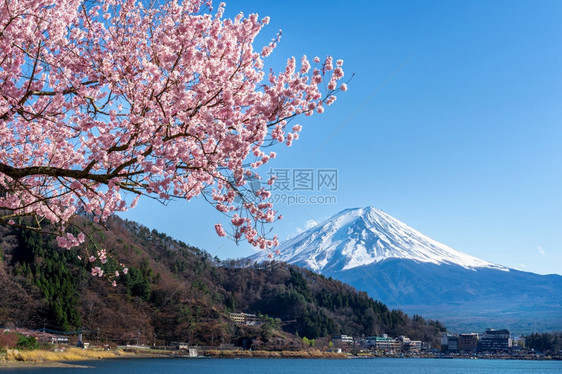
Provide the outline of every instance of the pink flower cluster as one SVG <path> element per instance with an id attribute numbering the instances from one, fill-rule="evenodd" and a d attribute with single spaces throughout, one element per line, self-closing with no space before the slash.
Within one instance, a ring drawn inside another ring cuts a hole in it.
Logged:
<path id="1" fill-rule="evenodd" d="M 117 283 L 116 279 L 120 277 L 121 273 L 116 269 L 113 274 L 109 274 L 105 272 L 102 266 L 92 266 L 91 271 L 91 276 L 103 277 L 105 273 L 106 279 L 111 283 L 113 287 L 117 287 Z M 98 259 L 103 264 L 107 263 L 106 253 L 105 249 L 98 252 L 98 257 L 90 256 L 89 261 L 91 263 L 95 263 Z M 124 275 L 128 273 L 128 269 L 125 265 L 121 263 L 120 265 L 121 271 Z M 78 259 L 81 259 L 80 255 Z"/>
<path id="2" fill-rule="evenodd" d="M 102 277 L 104 272 L 99 266 L 98 266 L 91 268 L 91 272 L 92 276 L 97 276 Z"/>
<path id="3" fill-rule="evenodd" d="M 264 189 L 246 194 L 248 176 L 258 176 L 256 169 L 276 156 L 262 149 L 273 142 L 290 144 L 298 138 L 301 126 L 286 127 L 290 119 L 298 115 L 320 113 L 335 100 L 334 93 L 348 87 L 337 83 L 343 78 L 342 61 L 338 60 L 334 69 L 332 58 L 314 58 L 315 68 L 303 57 L 299 68 L 294 58 L 289 59 L 285 69 L 280 74 L 264 73 L 264 59 L 276 46 L 279 36 L 262 49 L 254 49 L 254 39 L 270 19 L 254 15 L 223 18 L 224 4 L 213 14 L 206 9 L 207 0 L 170 1 L 151 9 L 143 7 L 140 0 L 100 0 L 84 8 L 82 0 L 15 0 L 0 3 L 0 213 L 0 223 L 7 223 L 20 216 L 37 216 L 40 223 L 44 218 L 59 227 L 58 245 L 67 249 L 84 242 L 84 234 L 75 236 L 64 229 L 79 210 L 102 222 L 114 213 L 132 208 L 142 194 L 164 201 L 176 198 L 190 199 L 204 193 L 217 208 L 230 216 L 235 240 L 243 238 L 255 246 L 266 248 L 277 245 L 277 237 L 267 238 L 261 225 L 274 221 L 276 214 Z M 225 229 L 219 224 L 214 227 L 218 235 L 227 236 Z M 104 263 L 107 255 L 101 250 L 95 257 Z M 128 203 L 122 192 L 137 197 Z M 101 276 L 100 267 L 94 267 L 91 274 Z M 327 82 L 327 92 L 321 92 L 322 82 Z"/>

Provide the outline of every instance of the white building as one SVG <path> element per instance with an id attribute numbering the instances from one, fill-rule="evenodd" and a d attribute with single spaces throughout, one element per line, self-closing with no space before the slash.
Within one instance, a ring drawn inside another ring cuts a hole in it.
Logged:
<path id="1" fill-rule="evenodd" d="M 259 325 L 261 322 L 259 318 L 254 314 L 244 313 L 230 313 L 230 318 L 235 324 L 244 325 Z"/>
<path id="2" fill-rule="evenodd" d="M 340 336 L 334 336 L 332 340 L 334 343 L 334 344 L 338 343 L 347 344 L 353 344 L 354 340 L 352 336 L 342 335 L 338 335 Z"/>
<path id="3" fill-rule="evenodd" d="M 69 340 L 69 336 L 53 335 L 51 337 L 51 344 L 68 344 Z"/>

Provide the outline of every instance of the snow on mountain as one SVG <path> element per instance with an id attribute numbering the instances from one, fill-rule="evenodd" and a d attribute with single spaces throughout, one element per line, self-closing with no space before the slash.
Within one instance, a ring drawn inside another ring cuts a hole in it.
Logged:
<path id="1" fill-rule="evenodd" d="M 380 210 L 373 207 L 367 207 L 344 210 L 322 223 L 303 232 L 297 236 L 281 244 L 279 248 L 280 254 L 272 258 L 305 267 L 317 272 L 328 273 L 347 270 L 357 267 L 380 262 L 389 259 L 407 259 L 422 263 L 457 265 L 467 269 L 486 268 L 509 271 L 508 268 L 485 261 L 453 249 L 426 236 Z M 263 251 L 250 257 L 259 262 L 270 260 L 267 253 Z"/>
<path id="2" fill-rule="evenodd" d="M 479 330 L 495 325 L 520 333 L 529 333 L 535 331 L 554 331 L 562 329 L 562 275 L 541 275 L 518 271 L 484 261 L 451 248 L 426 236 L 376 208 L 368 207 L 344 210 L 320 224 L 279 245 L 280 255 L 274 256 L 274 260 L 283 261 L 310 269 L 348 284 L 393 308 L 398 308 L 411 315 L 418 314 L 444 322 L 448 328 L 470 331 Z M 252 260 L 260 262 L 269 260 L 267 250 L 251 256 Z"/>

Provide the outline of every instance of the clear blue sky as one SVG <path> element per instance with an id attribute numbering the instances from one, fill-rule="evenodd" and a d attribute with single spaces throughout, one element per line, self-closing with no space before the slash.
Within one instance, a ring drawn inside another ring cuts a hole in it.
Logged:
<path id="1" fill-rule="evenodd" d="M 346 78 L 356 73 L 347 92 L 339 95 L 337 102 L 323 114 L 298 120 L 303 126 L 301 137 L 291 148 L 276 146 L 279 157 L 263 169 L 264 174 L 271 169 L 337 169 L 339 182 L 336 192 L 299 193 L 307 198 L 312 195 L 334 195 L 336 204 L 277 205 L 285 219 L 272 226 L 282 239 L 296 235 L 311 220 L 321 221 L 344 209 L 371 205 L 381 209 L 425 234 L 456 249 L 486 260 L 527 271 L 562 274 L 562 65 L 562 1 L 385 1 L 247 1 L 229 0 L 226 15 L 232 17 L 240 11 L 271 17 L 271 24 L 262 31 L 260 47 L 276 35 L 278 28 L 283 30 L 282 41 L 265 65 L 279 71 L 289 56 L 332 56 L 343 59 Z M 213 225 L 224 218 L 204 201 L 170 203 L 166 208 L 145 200 L 137 208 L 123 215 L 224 258 L 241 257 L 254 252 L 247 244 L 237 246 L 216 236 Z"/>

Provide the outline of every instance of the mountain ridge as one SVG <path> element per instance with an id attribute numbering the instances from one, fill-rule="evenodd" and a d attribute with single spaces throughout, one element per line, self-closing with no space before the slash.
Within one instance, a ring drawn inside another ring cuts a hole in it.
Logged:
<path id="1" fill-rule="evenodd" d="M 348 209 L 282 243 L 279 248 L 280 255 L 274 256 L 273 260 L 288 262 L 347 283 L 391 307 L 400 309 L 409 314 L 418 314 L 444 322 L 451 329 L 460 328 L 480 331 L 490 326 L 505 327 L 521 333 L 562 329 L 562 275 L 542 275 L 521 271 L 482 260 L 456 250 L 428 237 L 391 216 L 373 207 Z M 259 262 L 268 261 L 267 253 L 252 254 L 249 259 Z"/>
<path id="2" fill-rule="evenodd" d="M 438 264 L 455 264 L 467 268 L 493 268 L 504 271 L 510 271 L 507 267 L 495 264 L 458 251 L 423 234 L 379 209 L 370 206 L 363 208 L 355 208 L 343 210 L 320 224 L 305 231 L 281 244 L 279 248 L 280 255 L 276 256 L 277 260 L 296 264 L 318 272 L 349 270 L 356 267 L 383 261 L 389 258 L 401 258 Z M 259 262 L 267 260 L 267 253 L 259 252 L 249 257 Z"/>

